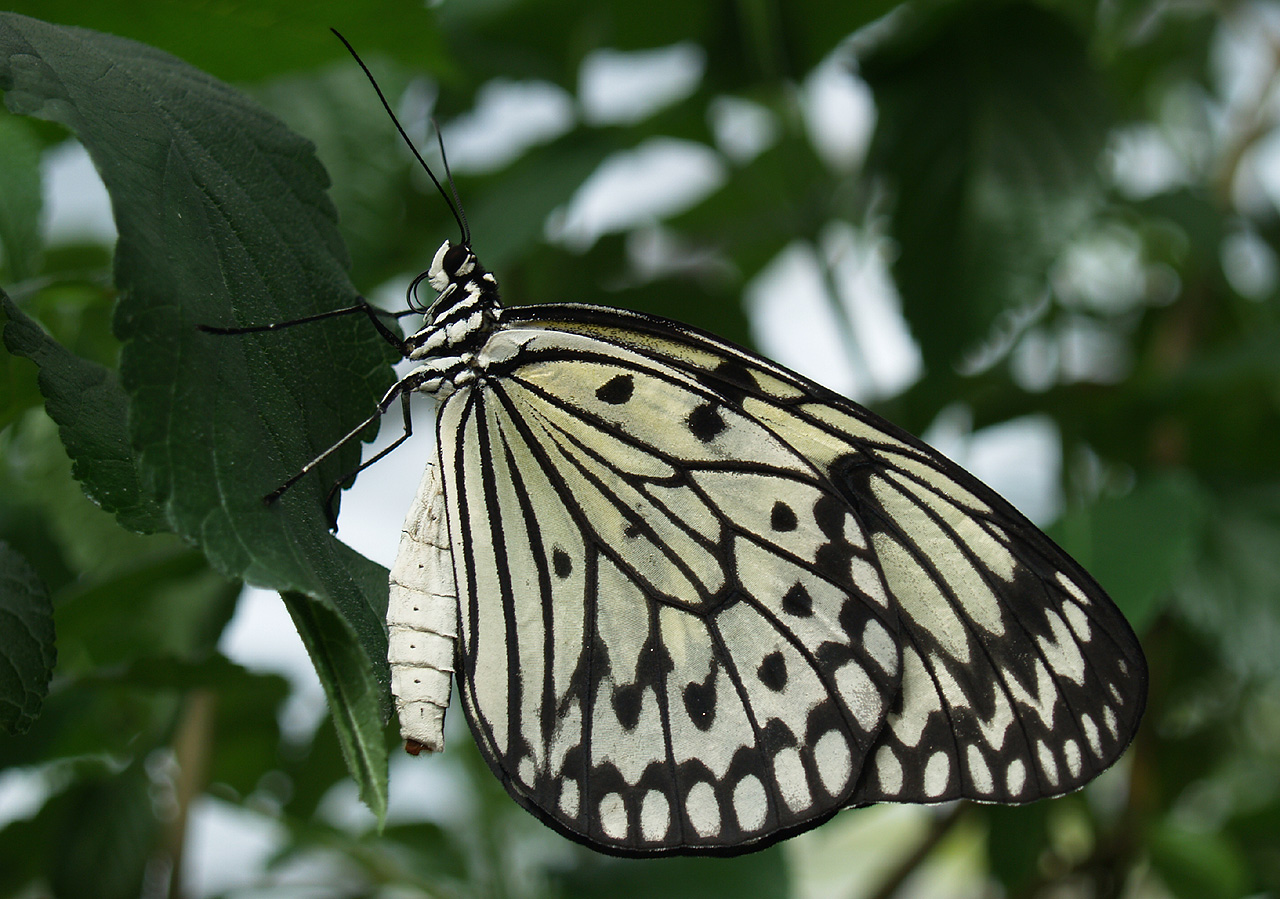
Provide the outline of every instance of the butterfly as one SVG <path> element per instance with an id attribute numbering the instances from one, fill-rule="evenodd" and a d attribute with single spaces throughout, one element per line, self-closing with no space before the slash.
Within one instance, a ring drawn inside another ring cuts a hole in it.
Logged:
<path id="1" fill-rule="evenodd" d="M 427 275 L 440 297 L 402 349 L 419 365 L 396 386 L 437 398 L 437 453 L 409 514 L 391 581 L 390 658 L 401 729 L 410 749 L 439 749 L 452 676 L 482 756 L 515 800 L 561 834 L 617 855 L 730 854 L 757 849 L 821 823 L 843 807 L 886 801 L 932 803 L 955 799 L 1020 803 L 1076 790 L 1114 762 L 1131 740 L 1144 708 L 1146 671 L 1142 650 L 1125 619 L 1093 579 L 1005 500 L 927 445 L 853 402 L 742 348 L 673 321 L 591 305 L 502 306 L 496 283 L 466 244 L 443 244 Z"/>
<path id="2" fill-rule="evenodd" d="M 1130 624 L 1088 573 L 994 491 L 918 439 L 861 406 L 794 372 L 701 330 L 653 316 L 592 305 L 503 306 L 496 279 L 475 255 L 463 216 L 461 242 L 445 242 L 409 291 L 410 311 L 423 313 L 423 325 L 407 339 L 388 329 L 367 304 L 331 314 L 361 311 L 415 367 L 386 394 L 374 417 L 416 392 L 436 399 L 436 452 L 408 514 L 390 581 L 389 658 L 398 717 L 408 751 L 440 750 L 453 681 L 481 755 L 514 800 L 558 832 L 605 853 L 627 856 L 747 853 L 818 825 L 843 808 L 879 802 L 1025 802 L 1075 791 L 1115 762 L 1134 736 L 1146 699 L 1146 663 Z M 413 300 L 422 279 L 438 294 L 427 308 Z"/>

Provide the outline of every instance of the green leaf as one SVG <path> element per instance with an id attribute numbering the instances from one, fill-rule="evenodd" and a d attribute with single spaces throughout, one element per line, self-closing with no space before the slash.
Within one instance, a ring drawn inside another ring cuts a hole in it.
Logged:
<path id="1" fill-rule="evenodd" d="M 359 789 L 361 798 L 376 815 L 380 823 L 384 820 L 387 806 L 387 746 L 384 736 L 379 700 L 386 689 L 369 667 L 367 659 L 357 650 L 347 623 L 323 606 L 295 593 L 285 592 L 282 596 L 324 687 L 344 758 Z"/>
<path id="2" fill-rule="evenodd" d="M 143 658 L 99 678 L 87 679 L 85 683 L 99 682 L 159 694 L 180 693 L 182 699 L 181 730 L 187 730 L 187 748 L 200 757 L 199 765 L 208 767 L 205 779 L 247 796 L 259 787 L 263 772 L 273 769 L 279 761 L 281 746 L 278 716 L 289 694 L 289 683 L 280 675 L 251 672 L 217 654 L 195 661 L 164 657 Z M 182 752 L 182 738 L 174 738 L 175 750 Z"/>
<path id="3" fill-rule="evenodd" d="M 318 604 L 310 617 L 326 620 L 326 640 L 312 642 L 345 664 L 318 664 L 322 678 L 360 670 L 362 690 L 349 683 L 325 683 L 330 694 L 368 703 L 367 709 L 336 708 L 335 719 L 360 721 L 349 757 L 366 796 L 377 802 L 371 780 L 385 777 L 385 757 L 369 745 L 367 719 L 377 719 L 389 706 L 384 627 L 385 571 L 350 552 L 327 532 L 322 499 L 330 484 L 357 466 L 359 446 L 351 441 L 275 505 L 266 508 L 260 499 L 366 417 L 392 381 L 389 350 L 361 315 L 269 334 L 218 336 L 199 332 L 197 324 L 275 323 L 356 302 L 323 171 L 308 144 L 243 95 L 166 54 L 130 41 L 0 14 L 0 80 L 10 109 L 59 121 L 74 131 L 88 150 L 112 198 L 117 226 L 116 277 L 122 296 L 114 324 L 122 341 L 121 380 L 130 398 L 130 433 L 144 490 L 158 500 L 177 533 L 199 544 L 217 569 L 263 586 L 306 594 Z M 339 635 L 352 645 L 337 650 Z"/>
<path id="4" fill-rule="evenodd" d="M 115 373 L 98 364 L 76 356 L 57 343 L 0 291 L 0 303 L 8 320 L 4 328 L 4 343 L 9 352 L 29 359 L 39 367 L 38 386 L 46 401 L 46 409 L 59 427 L 59 435 L 73 463 L 72 473 L 88 497 L 108 512 L 115 514 L 121 525 L 138 533 L 153 533 L 171 529 L 160 507 L 141 487 L 135 456 L 130 446 L 127 426 L 128 402 Z"/>
<path id="5" fill-rule="evenodd" d="M 1034 5 L 956 5 L 943 15 L 924 17 L 921 25 L 865 61 L 861 71 L 876 96 L 877 124 L 867 164 L 873 173 L 887 176 L 897 194 L 890 233 L 900 249 L 893 270 L 906 315 L 926 359 L 952 364 L 983 338 L 1004 310 L 1028 305 L 1045 291 L 1048 266 L 1098 201 L 1097 162 L 1108 130 L 1102 92 L 1084 43 L 1063 19 Z"/>
<path id="6" fill-rule="evenodd" d="M 0 158 L 5 162 L 0 168 L 0 271 L 15 282 L 29 277 L 36 271 L 40 245 L 39 219 L 42 209 L 39 143 L 26 123 L 14 116 L 0 115 Z"/>
<path id="7" fill-rule="evenodd" d="M 884 15 L 895 3 L 886 1 L 834 4 L 820 0 L 780 3 L 738 3 L 727 5 L 660 0 L 639 4 L 625 0 L 564 0 L 554 3 L 504 2 L 449 3 L 440 5 L 440 20 L 459 56 L 467 59 L 471 74 L 521 78 L 538 77 L 554 81 L 571 90 L 576 87 L 579 67 L 587 53 L 600 47 L 628 51 L 695 42 L 708 52 L 708 76 L 720 91 L 741 91 L 762 82 L 799 81 L 852 31 Z"/>
<path id="8" fill-rule="evenodd" d="M 5 543 L 0 542 L 0 728 L 11 735 L 25 732 L 38 714 L 48 689 L 56 657 L 53 610 L 47 589 L 23 557 Z"/>
<path id="9" fill-rule="evenodd" d="M 412 201 L 421 199 L 414 185 L 417 165 L 360 68 L 348 56 L 317 74 L 277 79 L 254 94 L 287 125 L 316 143 L 317 154 L 334 182 L 329 193 L 339 213 L 339 225 L 352 257 L 352 274 L 357 283 L 376 284 L 403 273 L 414 255 L 429 259 L 435 245 L 422 234 L 424 223 L 410 216 Z M 394 105 L 410 82 L 410 71 L 384 58 L 365 58 L 383 91 Z M 433 191 L 428 200 L 435 201 L 442 219 L 448 212 Z"/>

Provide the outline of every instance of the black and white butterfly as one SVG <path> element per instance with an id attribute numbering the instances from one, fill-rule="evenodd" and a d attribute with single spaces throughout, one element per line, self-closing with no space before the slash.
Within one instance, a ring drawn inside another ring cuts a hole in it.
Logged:
<path id="1" fill-rule="evenodd" d="M 421 364 L 394 388 L 437 397 L 438 469 L 429 469 L 409 518 L 392 580 L 391 659 L 403 734 L 410 743 L 437 749 L 452 671 L 481 753 L 514 799 L 556 830 L 603 851 L 627 855 L 746 852 L 816 825 L 843 807 L 883 801 L 932 803 L 955 799 L 1018 803 L 1074 791 L 1113 763 L 1131 740 L 1144 706 L 1146 674 L 1142 652 L 1127 622 L 1093 579 L 1005 500 L 917 439 L 819 385 L 708 334 L 670 321 L 592 305 L 501 306 L 495 281 L 466 246 L 445 243 L 428 275 L 441 296 L 403 350 Z"/>
<path id="2" fill-rule="evenodd" d="M 933 803 L 960 798 L 1016 804 L 1075 791 L 1117 760 L 1134 735 L 1145 704 L 1147 667 L 1133 631 L 1096 581 L 1010 504 L 920 440 L 816 383 L 700 330 L 646 315 L 589 305 L 502 306 L 495 278 L 473 254 L 464 224 L 462 243 L 441 245 L 425 277 L 438 293 L 419 330 L 406 340 L 378 327 L 417 367 L 396 384 L 378 408 L 419 391 L 437 399 L 437 453 L 410 512 L 391 581 L 390 662 L 402 732 L 411 751 L 439 748 L 453 677 L 482 756 L 515 800 L 557 831 L 601 851 L 620 855 L 731 854 L 757 849 L 821 823 L 841 808 L 883 801 Z"/>

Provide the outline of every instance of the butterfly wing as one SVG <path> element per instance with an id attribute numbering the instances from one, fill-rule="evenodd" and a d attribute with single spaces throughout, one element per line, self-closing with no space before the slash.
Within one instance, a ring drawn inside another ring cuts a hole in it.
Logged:
<path id="1" fill-rule="evenodd" d="M 444 401 L 439 418 L 440 459 L 460 597 L 460 693 L 482 753 L 516 800 L 565 834 L 616 855 L 746 851 L 815 825 L 843 806 L 883 800 L 926 802 L 961 797 L 1014 803 L 1073 790 L 1114 761 L 1132 736 L 1145 698 L 1145 666 L 1133 633 L 1101 589 L 1045 536 L 991 490 L 917 440 L 847 400 L 741 349 L 685 326 L 601 307 L 551 306 L 509 309 L 478 357 L 486 375 Z"/>

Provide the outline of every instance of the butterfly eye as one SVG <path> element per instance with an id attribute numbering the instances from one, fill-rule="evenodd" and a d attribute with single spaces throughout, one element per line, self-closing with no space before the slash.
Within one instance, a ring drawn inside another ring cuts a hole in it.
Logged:
<path id="1" fill-rule="evenodd" d="M 444 272 L 452 279 L 466 273 L 463 269 L 468 268 L 467 263 L 471 256 L 469 248 L 464 245 L 453 245 L 446 251 L 442 265 Z"/>

